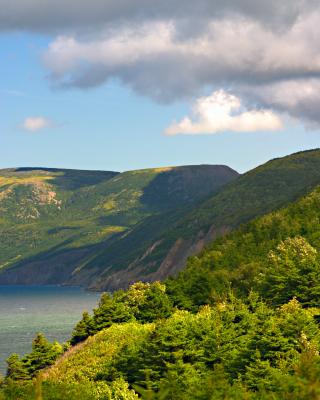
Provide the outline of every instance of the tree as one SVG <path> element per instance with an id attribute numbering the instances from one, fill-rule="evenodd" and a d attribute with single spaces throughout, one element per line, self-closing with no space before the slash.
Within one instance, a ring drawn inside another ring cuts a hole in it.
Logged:
<path id="1" fill-rule="evenodd" d="M 6 360 L 7 364 L 7 371 L 6 378 L 9 378 L 16 381 L 25 380 L 30 379 L 30 376 L 26 367 L 26 366 L 17 354 L 13 354 Z"/>
<path id="2" fill-rule="evenodd" d="M 83 314 L 82 319 L 79 321 L 74 329 L 70 342 L 73 346 L 74 345 L 85 340 L 86 338 L 90 336 L 92 329 L 92 319 L 87 311 L 86 310 Z"/>
<path id="3" fill-rule="evenodd" d="M 55 342 L 51 344 L 45 337 L 42 333 L 38 333 L 32 343 L 32 352 L 26 355 L 23 359 L 23 361 L 27 367 L 29 373 L 33 376 L 40 370 L 49 366 L 52 365 L 63 351 L 62 347 L 59 343 Z"/>
<path id="4" fill-rule="evenodd" d="M 142 323 L 146 323 L 154 321 L 158 319 L 165 318 L 169 317 L 171 315 L 173 306 L 171 301 L 166 292 L 166 286 L 159 282 L 154 282 L 145 288 L 143 297 L 138 305 L 135 315 L 136 319 Z"/>
<path id="5" fill-rule="evenodd" d="M 94 333 L 106 328 L 110 327 L 114 323 L 121 323 L 129 321 L 133 319 L 133 314 L 128 305 L 124 302 L 121 297 L 116 294 L 112 297 L 109 293 L 104 293 L 101 298 L 98 308 L 95 309 L 92 321 L 92 329 Z"/>
<path id="6" fill-rule="evenodd" d="M 293 238 L 289 238 L 281 242 L 277 247 L 275 251 L 270 251 L 268 258 L 268 268 L 265 274 L 260 275 L 260 292 L 267 298 L 271 300 L 274 305 L 284 304 L 295 296 L 303 305 L 314 306 L 319 306 L 320 292 L 320 280 L 319 282 L 320 266 L 317 250 L 309 244 L 305 238 L 298 236 Z"/>

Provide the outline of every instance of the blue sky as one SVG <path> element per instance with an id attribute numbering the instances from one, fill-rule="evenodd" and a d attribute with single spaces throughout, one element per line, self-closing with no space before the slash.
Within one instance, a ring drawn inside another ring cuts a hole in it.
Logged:
<path id="1" fill-rule="evenodd" d="M 281 100 L 280 107 L 274 99 L 272 106 L 265 99 L 269 93 L 268 88 L 262 87 L 266 94 L 254 111 L 248 105 L 250 100 L 252 105 L 252 95 L 243 103 L 244 84 L 233 85 L 234 91 L 231 98 L 228 82 L 223 85 L 212 77 L 212 83 L 199 84 L 196 90 L 183 90 L 181 95 L 172 94 L 169 89 L 181 78 L 179 68 L 161 72 L 154 70 L 155 81 L 151 80 L 154 66 L 132 78 L 129 64 L 124 72 L 113 69 L 108 78 L 94 85 L 87 84 L 88 76 L 80 77 L 86 84 L 74 83 L 81 70 L 63 69 L 63 80 L 73 75 L 73 84 L 66 87 L 53 75 L 58 73 L 54 58 L 57 54 L 57 63 L 65 61 L 64 55 L 47 49 L 58 39 L 60 33 L 30 31 L 22 33 L 17 28 L 4 30 L 0 37 L 1 65 L 0 88 L 0 167 L 37 166 L 110 170 L 123 170 L 172 165 L 201 164 L 227 164 L 241 173 L 272 158 L 285 155 L 293 152 L 320 146 L 320 135 L 317 123 L 308 114 L 299 116 L 287 98 Z M 25 120 L 40 117 L 49 124 L 34 130 L 26 129 Z M 218 107 L 218 90 L 223 90 L 223 105 L 211 114 L 211 107 Z M 156 84 L 162 89 L 161 84 L 169 86 L 159 98 L 154 95 Z M 254 128 L 243 119 L 249 117 L 255 118 Z M 241 98 L 241 105 L 232 108 L 231 102 Z M 265 110 L 270 110 L 271 120 L 265 121 Z M 186 81 L 181 81 L 176 91 L 186 87 Z M 203 104 L 209 104 L 209 117 L 203 109 Z M 167 83 L 165 74 L 175 74 L 176 79 L 170 78 Z M 173 135 L 164 134 L 172 126 Z M 99 44 L 91 39 L 92 49 Z M 234 112 L 243 117 L 234 120 Z M 186 127 L 182 122 L 185 117 L 189 120 Z M 50 61 L 43 61 L 46 52 Z M 78 51 L 84 51 L 77 41 Z M 145 73 L 148 84 L 142 82 Z M 88 70 L 91 76 L 97 69 Z M 281 126 L 274 128 L 280 119 Z M 238 129 L 239 124 L 244 124 L 244 128 Z M 276 86 L 270 96 L 277 92 Z M 190 80 L 194 79 L 190 70 Z M 250 85 L 251 93 L 256 93 Z M 84 62 L 91 63 L 89 58 Z M 144 69 L 146 62 L 142 60 Z M 138 70 L 135 64 L 133 70 Z"/>

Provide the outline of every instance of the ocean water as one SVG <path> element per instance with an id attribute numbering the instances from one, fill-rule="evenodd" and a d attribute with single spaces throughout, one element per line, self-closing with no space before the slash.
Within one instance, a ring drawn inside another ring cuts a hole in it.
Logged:
<path id="1" fill-rule="evenodd" d="M 91 311 L 96 305 L 100 297 L 100 293 L 89 292 L 77 287 L 45 286 L 0 286 L 0 373 L 4 375 L 6 368 L 5 360 L 12 353 L 17 353 L 22 355 L 31 350 L 31 343 L 37 332 L 43 332 L 49 340 L 57 340 L 62 343 L 69 338 L 74 326 L 80 319 L 84 310 Z"/>

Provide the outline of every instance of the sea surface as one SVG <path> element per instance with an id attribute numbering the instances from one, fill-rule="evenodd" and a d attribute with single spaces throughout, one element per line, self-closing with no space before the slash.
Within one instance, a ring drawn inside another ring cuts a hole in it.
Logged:
<path id="1" fill-rule="evenodd" d="M 100 297 L 99 293 L 85 291 L 84 289 L 76 287 L 46 286 L 0 286 L 0 374 L 5 374 L 6 366 L 5 360 L 12 353 L 17 353 L 22 355 L 31 350 L 31 343 L 37 332 L 43 332 L 49 340 L 57 340 L 61 343 L 69 339 L 74 326 L 80 319 L 84 310 L 91 311 L 96 305 Z"/>

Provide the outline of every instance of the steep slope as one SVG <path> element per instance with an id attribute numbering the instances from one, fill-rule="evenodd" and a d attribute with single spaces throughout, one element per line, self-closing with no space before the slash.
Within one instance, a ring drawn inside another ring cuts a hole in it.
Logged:
<path id="1" fill-rule="evenodd" d="M 139 225 L 119 242 L 110 245 L 105 252 L 100 253 L 87 265 L 94 270 L 98 278 L 93 281 L 92 286 L 99 288 L 117 288 L 120 284 L 128 284 L 135 279 L 143 271 L 147 271 L 146 278 L 151 280 L 160 279 L 183 268 L 188 257 L 198 252 L 208 243 L 219 236 L 256 217 L 283 206 L 300 197 L 320 183 L 320 150 L 312 150 L 294 154 L 283 158 L 272 160 L 261 166 L 250 171 L 227 185 L 219 192 L 195 207 L 189 212 L 183 214 L 178 222 L 167 225 L 156 219 L 152 218 Z M 130 244 L 138 236 L 146 236 L 146 241 L 137 243 L 135 249 L 131 250 Z M 127 249 L 125 256 L 122 249 Z M 159 229 L 152 229 L 157 225 Z M 107 273 L 99 273 L 99 270 Z"/>
<path id="2" fill-rule="evenodd" d="M 233 232 L 209 244 L 199 255 L 189 258 L 187 268 L 175 279 L 168 279 L 167 284 L 170 292 L 176 303 L 192 309 L 201 305 L 214 302 L 223 297 L 232 289 L 234 293 L 243 298 L 249 295 L 252 289 L 276 306 L 284 303 L 295 297 L 306 306 L 320 307 L 320 283 L 319 279 L 320 269 L 320 186 L 317 186 L 313 191 L 285 207 L 260 217 L 242 226 Z M 199 291 L 199 282 L 201 282 L 201 291 Z"/>
<path id="3" fill-rule="evenodd" d="M 128 234 L 134 227 L 151 218 L 157 218 L 167 224 L 178 219 L 182 209 L 190 207 L 221 188 L 224 184 L 237 177 L 237 173 L 228 167 L 203 165 L 195 166 L 141 170 L 121 173 L 113 172 L 63 170 L 39 168 L 24 168 L 0 171 L 0 283 L 8 284 L 15 283 L 27 284 L 36 283 L 75 283 L 85 285 L 91 283 L 91 274 L 81 272 L 93 257 L 107 247 L 109 242 L 116 243 Z"/>

